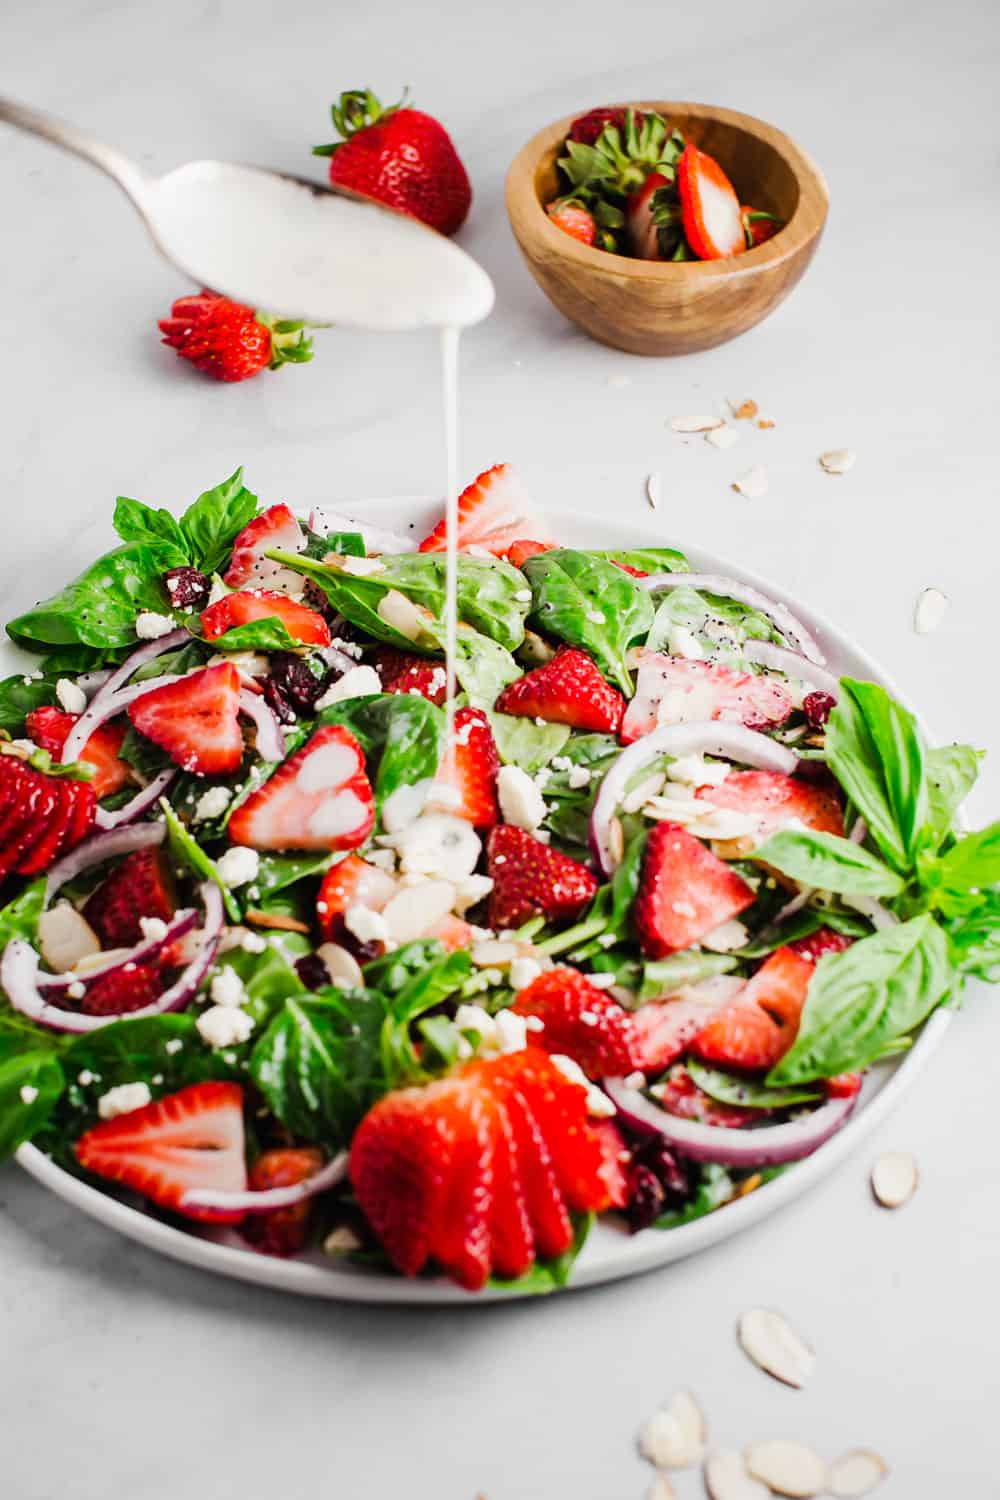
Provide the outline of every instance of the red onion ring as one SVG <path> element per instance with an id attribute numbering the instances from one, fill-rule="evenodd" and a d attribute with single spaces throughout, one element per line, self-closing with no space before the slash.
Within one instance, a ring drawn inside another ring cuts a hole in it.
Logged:
<path id="1" fill-rule="evenodd" d="M 94 966 L 82 975 L 69 971 L 58 974 L 40 974 L 37 981 L 39 991 L 49 992 L 57 990 L 66 990 L 79 983 L 89 986 L 93 981 L 130 965 L 137 966 L 148 962 L 167 946 L 194 928 L 198 920 L 198 912 L 193 908 L 179 910 L 167 925 L 164 935 L 159 938 L 145 938 L 123 955 L 112 957 L 102 966 Z"/>
<path id="2" fill-rule="evenodd" d="M 97 683 L 98 673 L 84 674 L 87 679 L 98 688 L 91 706 L 107 694 L 113 693 L 127 682 L 139 667 L 190 639 L 188 631 L 180 627 L 139 646 L 116 668 L 107 673 L 102 682 Z M 79 679 L 81 687 L 85 679 Z"/>
<path id="3" fill-rule="evenodd" d="M 416 552 L 418 543 L 413 539 L 357 520 L 344 514 L 325 511 L 315 507 L 310 513 L 308 523 L 309 529 L 324 538 L 332 532 L 355 532 L 362 536 L 368 553 L 389 555 Z"/>
<path id="4" fill-rule="evenodd" d="M 148 785 L 140 790 L 127 804 L 113 812 L 109 812 L 98 806 L 95 816 L 95 825 L 99 830 L 108 831 L 134 822 L 156 803 L 161 795 L 177 775 L 176 768 L 165 768 Z"/>
<path id="5" fill-rule="evenodd" d="M 112 675 L 112 668 L 105 668 L 81 674 L 74 679 L 76 685 L 87 694 L 94 693 L 105 686 Z"/>
<path id="6" fill-rule="evenodd" d="M 855 910 L 868 919 L 877 930 L 884 930 L 898 925 L 900 919 L 874 897 L 856 895 L 850 896 L 842 894 L 841 899 L 843 904 Z"/>
<path id="7" fill-rule="evenodd" d="M 192 1189 L 183 1194 L 178 1206 L 181 1211 L 192 1209 L 220 1210 L 254 1214 L 262 1214 L 289 1207 L 306 1200 L 340 1183 L 347 1175 L 349 1155 L 345 1150 L 336 1155 L 313 1175 L 296 1184 L 263 1190 Z"/>
<path id="8" fill-rule="evenodd" d="M 707 1125 L 666 1113 L 620 1079 L 604 1080 L 604 1088 L 627 1122 L 644 1134 L 659 1134 L 688 1159 L 737 1167 L 758 1167 L 800 1160 L 811 1154 L 842 1127 L 854 1110 L 859 1095 L 832 1098 L 809 1115 L 779 1124 L 748 1130 Z"/>
<path id="9" fill-rule="evenodd" d="M 610 875 L 617 863 L 612 853 L 610 839 L 611 822 L 633 775 L 662 755 L 713 754 L 762 769 L 792 774 L 800 763 L 793 751 L 762 734 L 739 724 L 719 720 L 670 725 L 655 730 L 626 747 L 604 775 L 592 811 L 590 823 L 591 848 L 603 872 Z"/>
<path id="10" fill-rule="evenodd" d="M 863 844 L 868 836 L 868 826 L 864 818 L 859 816 L 854 823 L 848 838 L 852 843 L 859 844 Z"/>
<path id="11" fill-rule="evenodd" d="M 48 1003 L 39 991 L 39 955 L 25 940 L 15 938 L 9 942 L 0 961 L 0 982 L 12 1006 L 38 1024 L 59 1032 L 83 1034 L 98 1030 L 121 1019 L 133 1020 L 184 1009 L 194 997 L 214 962 L 224 922 L 224 913 L 221 893 L 213 882 L 205 882 L 198 888 L 205 908 L 205 919 L 202 931 L 202 945 L 197 956 L 181 973 L 175 983 L 151 1004 L 119 1015 L 92 1016 L 66 1010 Z"/>
<path id="12" fill-rule="evenodd" d="M 65 765 L 78 759 L 92 733 L 102 724 L 120 713 L 136 700 L 160 687 L 184 680 L 184 674 L 167 675 L 119 688 L 113 692 L 107 692 L 107 686 L 97 694 L 69 732 L 60 755 L 60 764 Z"/>
<path id="13" fill-rule="evenodd" d="M 738 648 L 740 654 L 746 659 L 803 681 L 826 693 L 836 701 L 839 697 L 839 681 L 833 674 L 801 654 L 776 645 L 772 642 L 750 639 Z"/>
<path id="14" fill-rule="evenodd" d="M 721 575 L 678 572 L 654 574 L 635 580 L 640 587 L 653 593 L 680 587 L 688 587 L 732 599 L 766 616 L 794 650 L 815 663 L 823 665 L 826 659 L 818 643 L 807 628 L 781 603 L 772 599 L 751 586 Z"/>
<path id="15" fill-rule="evenodd" d="M 166 833 L 165 822 L 159 821 L 122 827 L 92 835 L 79 844 L 62 859 L 53 864 L 47 874 L 46 905 L 63 885 L 87 869 L 117 855 L 131 853 L 138 849 L 162 843 Z"/>
<path id="16" fill-rule="evenodd" d="M 285 755 L 285 739 L 283 731 L 273 711 L 265 701 L 245 688 L 239 690 L 239 704 L 241 709 L 253 722 L 257 731 L 256 740 L 257 751 L 266 762 L 281 762 Z"/>

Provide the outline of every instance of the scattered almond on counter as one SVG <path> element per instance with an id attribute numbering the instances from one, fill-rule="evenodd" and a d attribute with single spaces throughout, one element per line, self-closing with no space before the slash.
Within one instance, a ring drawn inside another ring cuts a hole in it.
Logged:
<path id="1" fill-rule="evenodd" d="M 796 1388 L 802 1388 L 814 1372 L 816 1357 L 814 1351 L 804 1342 L 780 1313 L 765 1308 L 754 1308 L 743 1314 L 739 1320 L 737 1331 L 739 1343 L 750 1359 L 762 1370 L 783 1383 Z"/>
<path id="2" fill-rule="evenodd" d="M 739 402 L 730 401 L 730 406 L 733 412 L 734 417 L 740 420 L 751 420 L 757 416 L 759 409 L 758 404 L 753 399 L 745 399 Z"/>
<path id="3" fill-rule="evenodd" d="M 661 499 L 660 486 L 660 477 L 657 473 L 652 473 L 647 476 L 645 487 L 646 495 L 650 507 L 654 509 L 658 508 Z"/>
<path id="4" fill-rule="evenodd" d="M 824 471 L 831 474 L 844 474 L 852 468 L 856 460 L 856 454 L 850 449 L 829 450 L 820 455 L 819 462 Z"/>
<path id="5" fill-rule="evenodd" d="M 913 1195 L 919 1183 L 919 1174 L 916 1161 L 910 1153 L 888 1152 L 878 1158 L 871 1173 L 871 1185 L 874 1196 L 883 1207 L 894 1209 L 903 1206 Z"/>
<path id="6" fill-rule="evenodd" d="M 773 1439 L 750 1445 L 744 1455 L 747 1468 L 752 1476 L 768 1486 L 772 1491 L 791 1500 L 810 1500 L 827 1488 L 829 1477 L 828 1465 L 816 1452 L 805 1445 L 789 1439 Z"/>
<path id="7" fill-rule="evenodd" d="M 756 426 L 761 430 L 770 430 L 772 429 L 777 425 L 773 419 L 761 418 L 757 420 Z"/>
<path id="8" fill-rule="evenodd" d="M 658 1469 L 684 1468 L 701 1461 L 704 1455 L 706 1436 L 705 1422 L 699 1406 L 690 1392 L 680 1391 L 673 1398 L 669 1406 L 655 1413 L 642 1430 L 639 1437 L 639 1449 L 641 1454 Z"/>
<path id="9" fill-rule="evenodd" d="M 760 465 L 755 465 L 732 484 L 732 489 L 747 498 L 755 499 L 763 497 L 768 491 L 768 479 L 766 469 Z"/>
<path id="10" fill-rule="evenodd" d="M 724 450 L 730 448 L 738 439 L 739 435 L 735 427 L 723 424 L 705 433 L 705 440 L 713 446 Z"/>
<path id="11" fill-rule="evenodd" d="M 771 1493 L 767 1486 L 749 1475 L 742 1455 L 737 1450 L 720 1450 L 708 1457 L 704 1469 L 704 1481 L 709 1500 L 771 1500 Z"/>
<path id="12" fill-rule="evenodd" d="M 705 432 L 724 426 L 723 419 L 712 415 L 679 416 L 670 420 L 670 427 L 674 432 L 684 434 Z"/>
<path id="13" fill-rule="evenodd" d="M 921 591 L 917 599 L 914 611 L 914 631 L 918 634 L 928 634 L 937 630 L 942 623 L 947 613 L 950 601 L 942 591 L 934 587 L 928 587 Z"/>
<path id="14" fill-rule="evenodd" d="M 854 1450 L 836 1459 L 830 1466 L 829 1479 L 829 1493 L 839 1500 L 859 1500 L 870 1493 L 888 1473 L 888 1467 L 880 1456 L 870 1450 Z"/>

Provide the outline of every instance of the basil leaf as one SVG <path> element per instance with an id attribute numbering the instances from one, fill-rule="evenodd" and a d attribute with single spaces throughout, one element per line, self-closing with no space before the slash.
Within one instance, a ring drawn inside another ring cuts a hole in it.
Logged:
<path id="1" fill-rule="evenodd" d="M 925 753 L 928 794 L 927 826 L 934 837 L 935 848 L 951 831 L 955 815 L 975 783 L 983 753 L 967 745 L 956 745 L 930 749 Z"/>
<path id="2" fill-rule="evenodd" d="M 169 543 L 129 542 L 100 558 L 60 592 L 7 624 L 8 634 L 18 643 L 37 648 L 39 644 L 61 646 L 82 644 L 101 648 L 105 652 L 135 643 L 135 618 L 143 610 L 162 612 L 170 607 L 162 581 L 163 572 L 176 565 L 176 549 Z"/>
<path id="3" fill-rule="evenodd" d="M 162 509 L 155 510 L 139 501 L 119 495 L 116 502 L 113 523 L 116 531 L 123 541 L 165 544 L 173 548 L 176 560 L 171 566 L 183 566 L 189 562 L 189 554 L 185 539 L 176 519 L 169 511 Z"/>
<path id="4" fill-rule="evenodd" d="M 937 861 L 936 878 L 946 890 L 963 892 L 977 890 L 1000 882 L 1000 821 L 984 829 L 961 838 Z"/>
<path id="5" fill-rule="evenodd" d="M 962 972 L 989 982 L 1000 982 L 1000 891 L 993 890 L 987 893 L 978 907 L 958 921 L 949 925 L 949 936 L 956 962 Z"/>
<path id="6" fill-rule="evenodd" d="M 533 719 L 487 711 L 500 760 L 505 764 L 515 764 L 530 774 L 545 766 L 564 749 L 572 734 L 569 726 L 551 723 L 537 724 Z"/>
<path id="7" fill-rule="evenodd" d="M 14 737 L 20 736 L 23 731 L 27 714 L 38 707 L 57 703 L 55 687 L 58 674 L 52 675 L 47 673 L 39 678 L 31 678 L 28 673 L 16 673 L 0 682 L 0 728 Z"/>
<path id="8" fill-rule="evenodd" d="M 0 1161 L 9 1156 L 25 1141 L 33 1137 L 46 1123 L 61 1095 L 65 1085 L 64 1073 L 59 1060 L 50 1048 L 22 1047 L 6 1036 L 0 1048 Z"/>
<path id="9" fill-rule="evenodd" d="M 630 697 L 633 688 L 625 657 L 631 642 L 646 635 L 653 621 L 653 608 L 650 598 L 628 574 L 603 559 L 583 552 L 557 549 L 527 559 L 524 570 L 533 590 L 532 618 L 541 631 L 589 652 L 602 670 Z"/>
<path id="10" fill-rule="evenodd" d="M 256 652 L 287 651 L 295 652 L 301 649 L 303 643 L 291 635 L 282 621 L 276 616 L 267 616 L 230 629 L 211 641 L 212 649 L 221 652 L 252 651 Z"/>
<path id="11" fill-rule="evenodd" d="M 237 536 L 256 515 L 258 508 L 257 498 L 242 483 L 243 470 L 239 467 L 232 476 L 198 497 L 180 518 L 179 529 L 187 546 L 191 563 L 208 575 L 217 572 L 228 559 Z"/>
<path id="12" fill-rule="evenodd" d="M 227 915 L 232 922 L 239 923 L 242 917 L 239 904 L 232 892 L 224 883 L 215 863 L 187 829 L 164 798 L 160 798 L 159 804 L 167 824 L 169 848 L 176 863 L 186 865 L 199 880 L 210 880 L 219 887 Z"/>
<path id="13" fill-rule="evenodd" d="M 335 703 L 319 714 L 318 725 L 342 724 L 356 737 L 364 753 L 378 808 L 399 787 L 435 777 L 444 747 L 445 718 L 443 711 L 422 697 L 410 694 L 382 694 Z"/>
<path id="14" fill-rule="evenodd" d="M 864 818 L 873 837 L 887 859 L 901 874 L 911 870 L 927 818 L 928 805 L 923 746 L 913 717 L 876 684 L 842 678 L 840 699 L 832 712 L 826 729 L 825 750 L 830 768 Z"/>
<path id="15" fill-rule="evenodd" d="M 821 1091 L 814 1088 L 775 1089 L 748 1078 L 740 1077 L 710 1068 L 692 1059 L 686 1063 L 687 1070 L 696 1085 L 712 1098 L 720 1102 L 743 1108 L 786 1109 L 796 1105 L 813 1102 L 822 1097 Z"/>
<path id="16" fill-rule="evenodd" d="M 883 1054 L 885 1047 L 911 1032 L 950 994 L 955 977 L 944 932 L 927 913 L 894 927 L 878 931 L 841 953 L 822 957 L 811 981 L 796 1040 L 789 1051 L 771 1071 L 765 1082 L 774 1086 L 798 1083 L 863 1068 Z"/>
<path id="17" fill-rule="evenodd" d="M 810 830 L 777 832 L 755 849 L 750 857 L 753 861 L 773 868 L 804 886 L 842 894 L 893 897 L 901 893 L 905 882 L 879 859 L 848 839 Z"/>
<path id="18" fill-rule="evenodd" d="M 332 989 L 308 995 L 290 997 L 252 1050 L 249 1072 L 276 1117 L 292 1134 L 321 1142 L 333 1151 L 346 1144 L 360 1119 L 384 1087 L 378 1046 L 386 1007 L 381 995 L 367 990 L 344 991 Z"/>

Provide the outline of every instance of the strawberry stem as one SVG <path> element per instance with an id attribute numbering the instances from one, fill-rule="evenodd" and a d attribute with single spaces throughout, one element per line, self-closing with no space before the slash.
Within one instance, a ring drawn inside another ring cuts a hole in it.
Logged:
<path id="1" fill-rule="evenodd" d="M 259 310 L 255 314 L 255 319 L 271 333 L 271 357 L 269 369 L 276 370 L 286 363 L 301 363 L 310 361 L 314 355 L 313 341 L 305 332 L 307 325 L 302 321 L 278 319 Z"/>
<path id="2" fill-rule="evenodd" d="M 385 107 L 369 88 L 346 90 L 331 108 L 332 121 L 341 138 L 333 143 L 313 147 L 313 155 L 330 157 L 353 136 L 361 132 L 410 104 L 409 86 L 405 86 L 402 98 L 395 104 Z"/>

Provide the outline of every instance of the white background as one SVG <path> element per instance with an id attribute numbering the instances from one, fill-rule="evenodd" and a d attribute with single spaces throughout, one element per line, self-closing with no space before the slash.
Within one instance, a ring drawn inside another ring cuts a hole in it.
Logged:
<path id="1" fill-rule="evenodd" d="M 343 88 L 369 83 L 388 100 L 404 83 L 452 129 L 477 192 L 463 242 L 497 281 L 497 312 L 463 347 L 462 470 L 469 475 L 501 458 L 517 462 L 542 507 L 647 521 L 651 540 L 693 542 L 729 555 L 803 595 L 871 648 L 944 736 L 1000 749 L 995 658 L 997 515 L 996 249 L 1000 233 L 994 140 L 997 13 L 976 0 L 710 6 L 476 4 L 300 3 L 7 3 L 2 87 L 130 149 L 150 170 L 209 155 L 322 174 L 308 147 L 329 137 L 327 102 Z M 819 1190 L 754 1231 L 693 1261 L 613 1288 L 516 1306 L 425 1312 L 306 1304 L 185 1270 L 113 1237 L 7 1166 L 0 1175 L 4 1492 L 14 1500 L 173 1500 L 191 1493 L 217 1500 L 370 1496 L 377 1500 L 639 1500 L 649 1475 L 632 1450 L 639 1422 L 681 1384 L 700 1394 L 717 1442 L 794 1434 L 832 1455 L 853 1444 L 879 1448 L 895 1471 L 882 1493 L 905 1500 L 995 1495 L 1000 1453 L 995 1415 L 998 1255 L 996 1002 L 979 990 L 916 1089 L 873 1143 Z M 127 203 L 87 166 L 0 129 L 0 261 L 4 294 L 0 583 L 7 616 L 65 580 L 110 540 L 111 501 L 118 492 L 177 507 L 242 463 L 259 495 L 296 504 L 435 492 L 441 486 L 439 399 L 434 341 L 320 334 L 315 364 L 231 388 L 203 381 L 158 344 L 154 322 L 186 288 L 149 248 Z M 781 125 L 817 157 L 829 179 L 833 209 L 824 242 L 803 284 L 771 320 L 732 346 L 680 361 L 639 360 L 590 343 L 550 308 L 522 268 L 502 211 L 502 173 L 521 142 L 550 119 L 603 101 L 655 95 L 727 103 Z M 781 1307 L 818 1348 L 817 1375 L 806 1393 L 783 1390 L 750 1367 L 732 1339 L 738 1312 L 755 1303 Z M 671 436 L 667 419 L 751 395 L 778 425 L 725 453 Z M 865 1182 L 872 1155 L 889 1144 L 918 1154 L 924 1181 L 915 1202 L 894 1218 L 872 1206 Z M 952 611 L 938 635 L 912 634 L 913 599 L 930 583 L 951 595 Z M 989 764 L 969 808 L 978 822 L 997 812 L 1000 757 Z M 753 461 L 769 468 L 768 498 L 748 503 L 728 486 Z M 816 455 L 843 445 L 859 453 L 849 477 L 822 475 Z M 642 478 L 661 472 L 665 501 L 656 515 L 643 506 Z M 678 1478 L 682 1498 L 702 1492 L 694 1474 Z"/>

